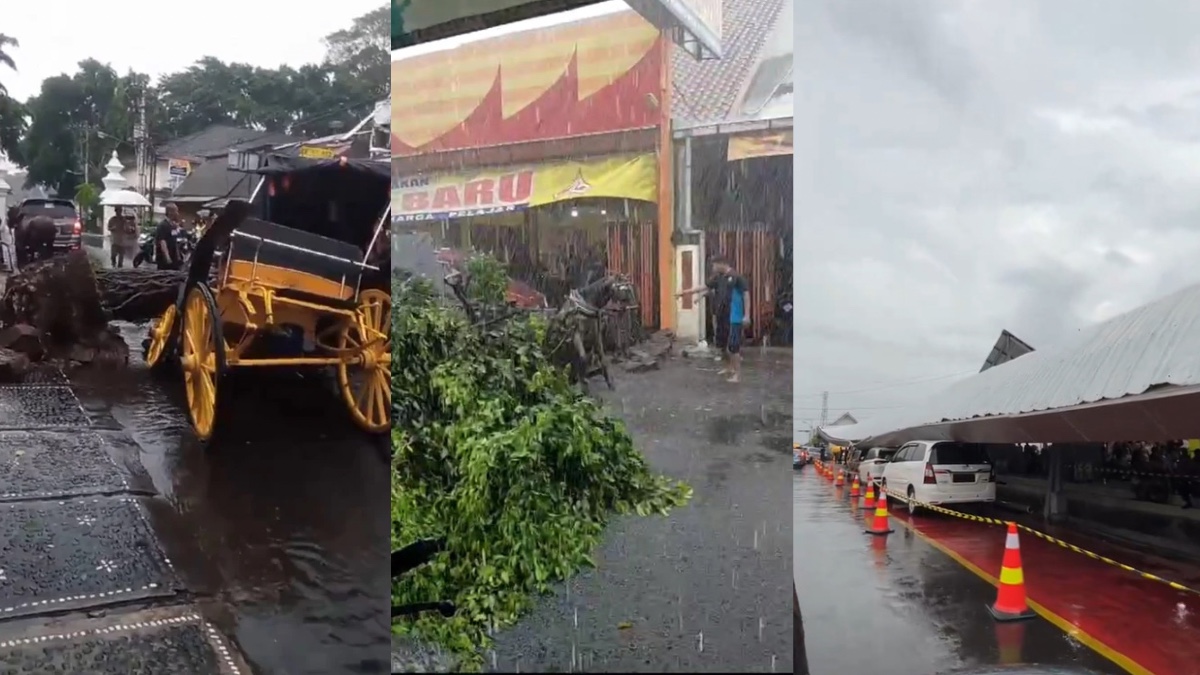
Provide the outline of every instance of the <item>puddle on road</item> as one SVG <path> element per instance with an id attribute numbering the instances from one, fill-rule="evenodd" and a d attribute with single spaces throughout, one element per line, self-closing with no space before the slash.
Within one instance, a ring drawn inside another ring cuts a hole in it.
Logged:
<path id="1" fill-rule="evenodd" d="M 782 412 L 765 409 L 759 415 L 747 414 L 712 416 L 707 418 L 705 424 L 705 435 L 710 442 L 721 445 L 738 445 L 743 443 L 748 436 L 754 436 L 759 445 L 778 454 L 791 452 L 790 415 Z"/>
<path id="2" fill-rule="evenodd" d="M 238 372 L 218 395 L 232 393 L 235 403 L 228 422 L 235 434 L 207 449 L 193 439 L 184 411 L 181 381 L 152 376 L 140 361 L 142 329 L 124 325 L 121 330 L 134 355 L 128 373 L 82 371 L 71 377 L 82 403 L 96 424 L 121 426 L 138 442 L 140 463 L 161 498 L 152 507 L 156 530 L 189 590 L 212 600 L 212 620 L 233 636 L 258 673 L 387 673 L 391 632 L 381 609 L 388 603 L 390 575 L 382 561 L 388 560 L 389 498 L 385 439 L 370 439 L 351 426 L 341 401 L 321 378 L 274 372 Z"/>

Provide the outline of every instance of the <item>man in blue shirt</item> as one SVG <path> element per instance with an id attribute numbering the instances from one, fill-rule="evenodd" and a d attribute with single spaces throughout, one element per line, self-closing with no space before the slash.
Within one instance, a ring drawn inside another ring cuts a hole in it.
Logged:
<path id="1" fill-rule="evenodd" d="M 749 295 L 747 282 L 735 272 L 728 259 L 717 255 L 712 262 L 715 274 L 709 279 L 705 286 L 683 291 L 677 297 L 701 293 L 709 295 L 714 301 L 715 330 L 714 343 L 722 352 L 722 359 L 726 366 L 719 373 L 728 376 L 727 382 L 736 383 L 740 378 L 741 355 L 740 351 L 744 334 L 744 328 L 749 322 Z"/>

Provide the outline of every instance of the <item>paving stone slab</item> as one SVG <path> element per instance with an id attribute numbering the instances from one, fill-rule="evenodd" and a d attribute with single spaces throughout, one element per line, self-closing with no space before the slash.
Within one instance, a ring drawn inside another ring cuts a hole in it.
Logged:
<path id="1" fill-rule="evenodd" d="M 59 367 L 45 364 L 36 364 L 22 376 L 20 382 L 13 384 L 18 387 L 39 386 L 69 386 L 69 379 Z"/>
<path id="2" fill-rule="evenodd" d="M 0 620 L 69 609 L 82 609 L 153 597 L 169 596 L 174 593 L 174 574 L 170 561 L 160 551 L 143 512 L 135 500 L 130 498 L 104 497 L 53 501 L 0 503 Z"/>
<path id="3" fill-rule="evenodd" d="M 22 428 L 87 427 L 89 422 L 77 398 L 68 386 L 0 386 L 0 428 Z"/>
<path id="4" fill-rule="evenodd" d="M 109 454 L 109 446 L 101 435 L 91 432 L 39 431 L 0 431 L 0 501 L 19 499 L 59 497 L 129 489 L 126 476 L 116 465 Z"/>
<path id="5" fill-rule="evenodd" d="M 249 675 L 250 670 L 221 634 L 195 613 L 158 609 L 96 619 L 77 619 L 40 627 L 27 627 L 16 635 L 0 636 L 0 673 L 87 673 L 91 675 L 163 674 L 174 673 L 193 675 Z"/>

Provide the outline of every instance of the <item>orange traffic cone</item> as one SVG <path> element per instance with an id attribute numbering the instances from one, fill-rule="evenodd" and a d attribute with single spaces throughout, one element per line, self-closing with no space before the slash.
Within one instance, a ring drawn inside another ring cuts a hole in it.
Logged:
<path id="1" fill-rule="evenodd" d="M 870 481 L 868 481 L 865 495 L 862 502 L 862 509 L 875 509 L 875 501 L 874 484 Z"/>
<path id="2" fill-rule="evenodd" d="M 837 487 L 843 487 L 845 484 L 845 478 L 844 471 L 840 470 L 837 473 L 835 485 Z"/>
<path id="3" fill-rule="evenodd" d="M 996 621 L 1015 621 L 1031 618 L 1036 615 L 1027 606 L 1017 527 L 1015 523 L 1009 522 L 1005 547 L 999 579 L 997 600 L 994 605 L 988 606 L 988 610 Z"/>
<path id="4" fill-rule="evenodd" d="M 871 523 L 864 531 L 874 535 L 887 535 L 894 531 L 890 526 L 888 515 L 886 494 L 885 490 L 881 487 L 879 497 L 876 502 L 874 516 Z"/>
<path id="5" fill-rule="evenodd" d="M 852 503 L 857 504 L 857 500 L 860 496 L 860 483 L 857 474 L 855 474 L 852 481 L 850 493 L 850 496 Z"/>

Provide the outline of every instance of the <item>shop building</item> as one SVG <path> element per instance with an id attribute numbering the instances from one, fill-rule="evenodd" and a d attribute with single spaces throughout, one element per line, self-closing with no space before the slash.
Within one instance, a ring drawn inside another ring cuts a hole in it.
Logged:
<path id="1" fill-rule="evenodd" d="M 710 272 L 709 262 L 716 254 L 728 258 L 750 284 L 749 341 L 791 345 L 790 316 L 782 311 L 791 294 L 793 210 L 792 123 L 793 0 L 724 0 L 723 58 L 716 61 L 697 61 L 675 54 L 675 88 L 672 129 L 675 157 L 676 208 L 672 286 L 679 291 L 700 284 Z M 676 331 L 682 339 L 712 339 L 711 307 L 701 298 L 677 300 Z"/>
<path id="2" fill-rule="evenodd" d="M 663 270 L 670 270 L 672 222 L 669 134 L 669 40 L 636 12 L 622 7 L 607 11 L 565 12 L 548 25 L 545 20 L 484 31 L 439 45 L 419 45 L 394 54 L 392 83 L 393 231 L 422 234 L 440 247 L 491 252 L 509 265 L 510 273 L 556 301 L 598 267 L 627 274 L 639 289 L 641 323 L 649 328 L 663 325 L 663 294 L 670 295 L 670 286 L 659 283 Z"/>

